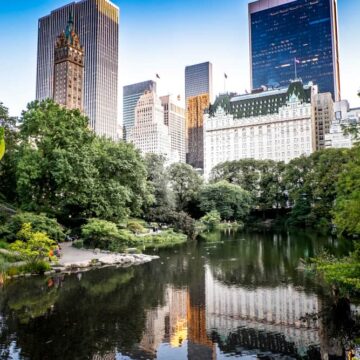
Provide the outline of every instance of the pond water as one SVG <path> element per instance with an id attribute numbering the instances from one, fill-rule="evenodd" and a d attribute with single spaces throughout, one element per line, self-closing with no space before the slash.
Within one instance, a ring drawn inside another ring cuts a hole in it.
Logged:
<path id="1" fill-rule="evenodd" d="M 12 281 L 0 290 L 0 359 L 37 359 L 41 360 L 74 359 L 108 360 L 123 359 L 189 359 L 193 360 L 230 359 L 322 359 L 344 359 L 344 350 L 353 335 L 357 306 L 335 298 L 329 288 L 303 269 L 300 259 L 312 257 L 325 247 L 338 254 L 343 251 L 341 243 L 333 239 L 304 232 L 290 233 L 221 232 L 209 234 L 206 241 L 198 241 L 174 248 L 159 250 L 160 259 L 144 265 L 125 269 L 109 268 L 65 276 L 41 277 Z"/>

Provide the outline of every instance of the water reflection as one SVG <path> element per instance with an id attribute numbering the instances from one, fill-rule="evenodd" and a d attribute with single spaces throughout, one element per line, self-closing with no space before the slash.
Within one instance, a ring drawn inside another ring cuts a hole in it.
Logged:
<path id="1" fill-rule="evenodd" d="M 105 359 L 198 359 L 249 358 L 286 359 L 297 358 L 320 359 L 330 355 L 334 358 L 343 358 L 346 342 L 356 335 L 357 328 L 352 315 L 358 308 L 338 304 L 340 300 L 332 296 L 330 290 L 303 271 L 300 259 L 315 255 L 321 248 L 328 247 L 335 251 L 341 251 L 339 243 L 331 239 L 307 234 L 263 233 L 210 233 L 206 242 L 194 243 L 174 249 L 160 251 L 161 260 L 137 268 L 123 269 L 110 268 L 65 277 L 24 279 L 12 282 L 0 291 L 1 326 L 0 345 L 0 359 Z M 341 325 L 333 319 L 343 318 Z"/>

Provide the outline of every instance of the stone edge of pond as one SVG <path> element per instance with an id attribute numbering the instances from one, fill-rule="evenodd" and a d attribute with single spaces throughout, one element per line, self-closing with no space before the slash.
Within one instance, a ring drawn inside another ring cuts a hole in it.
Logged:
<path id="1" fill-rule="evenodd" d="M 86 272 L 91 270 L 100 269 L 108 267 L 127 268 L 133 266 L 137 266 L 159 259 L 160 257 L 156 255 L 134 254 L 119 254 L 109 253 L 109 258 L 96 261 L 92 260 L 79 262 L 80 263 L 67 264 L 63 266 L 57 264 L 52 266 L 52 270 L 47 271 L 42 274 L 38 274 L 28 273 L 15 275 L 6 277 L 8 280 L 22 278 L 29 278 L 35 276 L 47 276 L 55 274 L 69 274 L 82 272 Z"/>

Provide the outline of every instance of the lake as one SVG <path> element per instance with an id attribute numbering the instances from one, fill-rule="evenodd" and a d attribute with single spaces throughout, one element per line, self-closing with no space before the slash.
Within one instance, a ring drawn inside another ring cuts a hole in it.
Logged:
<path id="1" fill-rule="evenodd" d="M 302 259 L 315 256 L 324 248 L 336 254 L 341 254 L 345 251 L 343 243 L 338 240 L 308 232 L 239 232 L 225 231 L 206 234 L 207 239 L 168 249 L 158 250 L 160 259 L 144 265 L 125 269 L 107 268 L 77 274 L 46 277 L 23 278 L 12 281 L 0 290 L 0 359 L 37 359 L 41 360 L 74 359 L 108 360 L 123 359 L 205 360 L 220 359 L 301 359 L 343 359 L 345 349 L 355 336 L 359 307 L 336 295 L 333 290 L 304 268 Z"/>

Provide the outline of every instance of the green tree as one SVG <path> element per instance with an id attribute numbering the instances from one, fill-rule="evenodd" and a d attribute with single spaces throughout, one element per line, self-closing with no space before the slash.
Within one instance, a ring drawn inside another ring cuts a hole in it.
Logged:
<path id="1" fill-rule="evenodd" d="M 73 219 L 88 217 L 97 217 L 109 220 L 116 220 L 129 215 L 139 215 L 144 202 L 150 197 L 147 190 L 146 177 L 146 171 L 140 154 L 131 144 L 121 143 L 116 143 L 104 138 L 99 138 L 88 128 L 88 119 L 77 110 L 67 110 L 50 100 L 30 103 L 27 111 L 23 113 L 20 135 L 22 140 L 19 152 L 19 158 L 16 165 L 16 173 L 17 193 L 21 207 L 27 211 L 43 212 L 57 217 L 65 224 Z"/>
<path id="2" fill-rule="evenodd" d="M 360 147 L 358 146 L 352 149 L 350 153 L 352 159 L 346 165 L 338 179 L 336 186 L 337 192 L 336 204 L 332 213 L 334 216 L 334 221 L 340 233 L 350 235 L 360 235 Z"/>
<path id="3" fill-rule="evenodd" d="M 25 223 L 20 230 L 17 235 L 21 240 L 16 241 L 10 245 L 10 250 L 17 252 L 20 256 L 24 258 L 29 264 L 33 265 L 48 258 L 50 250 L 57 244 L 48 237 L 46 233 L 36 231 L 35 233 L 32 229 L 31 224 Z"/>
<path id="4" fill-rule="evenodd" d="M 169 170 L 169 177 L 171 189 L 173 190 L 175 198 L 176 208 L 179 211 L 189 211 L 189 205 L 197 202 L 197 196 L 203 182 L 201 176 L 196 172 L 194 168 L 187 164 L 180 163 L 176 163 L 171 166 Z"/>
<path id="5" fill-rule="evenodd" d="M 222 220 L 242 220 L 249 214 L 252 204 L 251 197 L 248 191 L 244 190 L 238 185 L 231 184 L 226 181 L 221 181 L 214 184 L 205 185 L 200 192 L 200 208 L 205 212 L 209 212 L 215 210 L 219 212 Z"/>
<path id="6" fill-rule="evenodd" d="M 166 158 L 162 155 L 152 154 L 150 153 L 145 155 L 145 164 L 147 172 L 147 180 L 152 193 L 154 198 L 153 202 L 146 211 L 150 211 L 155 212 L 157 208 L 161 212 L 165 212 L 173 210 L 175 205 L 174 202 L 174 197 L 169 185 L 169 175 L 165 167 Z"/>
<path id="7" fill-rule="evenodd" d="M 266 160 L 242 159 L 240 160 L 222 163 L 216 166 L 212 171 L 210 177 L 211 182 L 215 183 L 219 181 L 224 180 L 230 183 L 238 185 L 250 193 L 254 201 L 254 207 L 261 210 L 284 207 L 286 203 L 285 186 L 283 179 L 284 163 Z"/>

